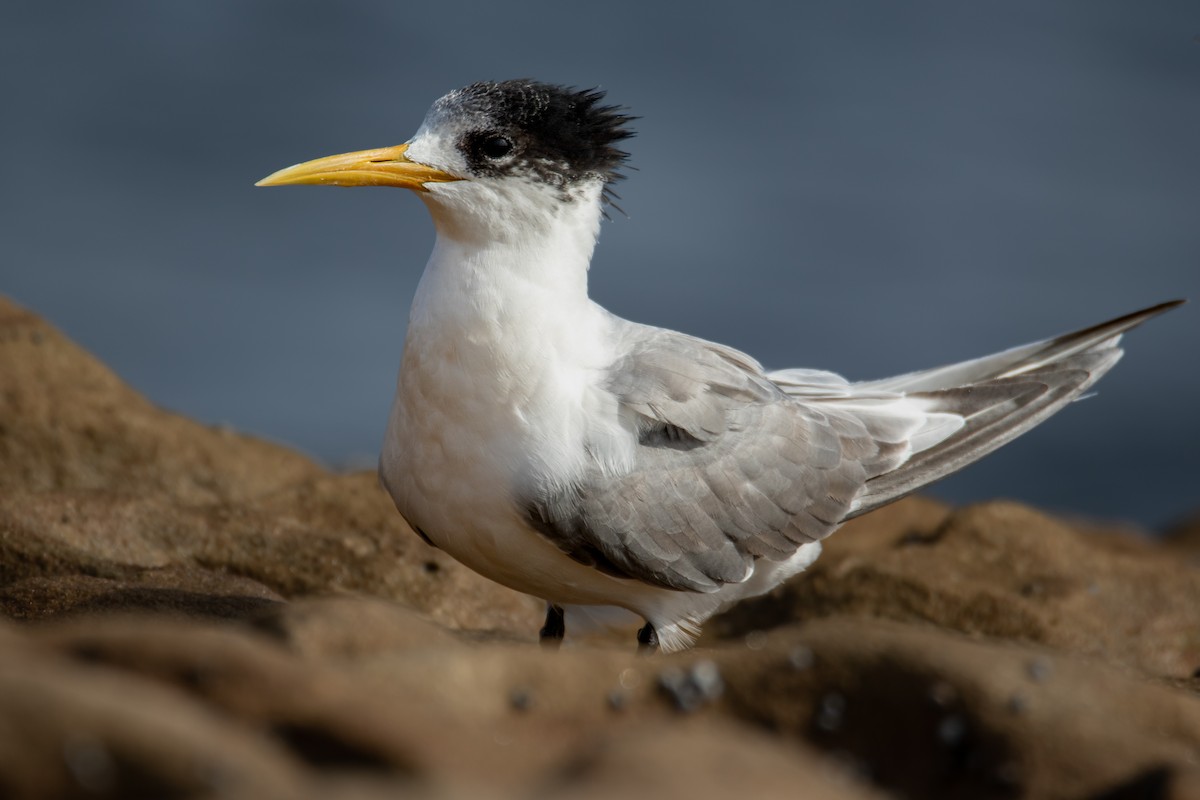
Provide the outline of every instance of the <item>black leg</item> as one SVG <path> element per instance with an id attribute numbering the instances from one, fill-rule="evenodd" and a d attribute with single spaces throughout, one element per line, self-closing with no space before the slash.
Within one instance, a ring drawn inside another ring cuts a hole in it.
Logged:
<path id="1" fill-rule="evenodd" d="M 565 621 L 563 609 L 557 605 L 548 602 L 546 618 L 543 626 L 539 633 L 541 645 L 550 647 L 557 648 L 565 634 Z"/>
<path id="2" fill-rule="evenodd" d="M 639 630 L 637 634 L 638 648 L 639 653 L 648 655 L 653 653 L 659 649 L 659 641 L 657 633 L 651 623 L 647 622 L 645 626 Z"/>

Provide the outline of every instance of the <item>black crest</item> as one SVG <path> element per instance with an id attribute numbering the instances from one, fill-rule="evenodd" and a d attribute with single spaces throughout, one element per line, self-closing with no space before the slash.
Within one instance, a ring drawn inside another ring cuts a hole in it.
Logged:
<path id="1" fill-rule="evenodd" d="M 474 173 L 481 175 L 529 174 L 564 189 L 579 181 L 601 179 L 608 183 L 622 178 L 619 171 L 629 155 L 614 144 L 634 135 L 627 125 L 632 119 L 620 107 L 601 104 L 605 94 L 598 89 L 581 90 L 528 80 L 476 83 L 446 95 L 434 107 L 433 113 L 444 119 L 451 118 L 464 128 L 457 145 Z"/>

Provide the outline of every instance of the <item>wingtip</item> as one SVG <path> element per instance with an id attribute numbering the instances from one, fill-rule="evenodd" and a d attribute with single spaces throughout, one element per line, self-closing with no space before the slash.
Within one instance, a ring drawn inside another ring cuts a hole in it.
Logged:
<path id="1" fill-rule="evenodd" d="M 1125 318 L 1145 317 L 1149 317 L 1157 315 L 1173 309 L 1188 303 L 1189 298 L 1177 298 L 1159 303 L 1125 315 Z"/>
<path id="2" fill-rule="evenodd" d="M 1189 302 L 1187 298 L 1178 298 L 1154 305 L 1122 316 L 1081 332 L 1098 331 L 1104 329 L 1111 329 L 1115 331 L 1123 332 L 1131 329 L 1156 316 L 1160 315 Z"/>

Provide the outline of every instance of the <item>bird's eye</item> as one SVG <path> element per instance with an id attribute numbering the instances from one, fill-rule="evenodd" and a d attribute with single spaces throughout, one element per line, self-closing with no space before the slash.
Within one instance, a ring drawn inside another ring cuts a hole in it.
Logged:
<path id="1" fill-rule="evenodd" d="M 512 142 L 508 138 L 501 136 L 492 136 L 485 139 L 481 144 L 480 149 L 483 155 L 491 159 L 499 159 L 505 156 L 512 150 L 513 146 Z"/>

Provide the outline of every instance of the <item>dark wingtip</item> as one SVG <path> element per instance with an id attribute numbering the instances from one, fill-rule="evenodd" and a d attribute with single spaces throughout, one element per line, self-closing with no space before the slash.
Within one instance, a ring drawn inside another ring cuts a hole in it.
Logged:
<path id="1" fill-rule="evenodd" d="M 1091 331 L 1096 331 L 1107 328 L 1118 329 L 1123 331 L 1131 329 L 1154 317 L 1183 305 L 1189 302 L 1185 297 L 1164 302 L 1135 311 L 1080 332 L 1085 334 Z"/>

